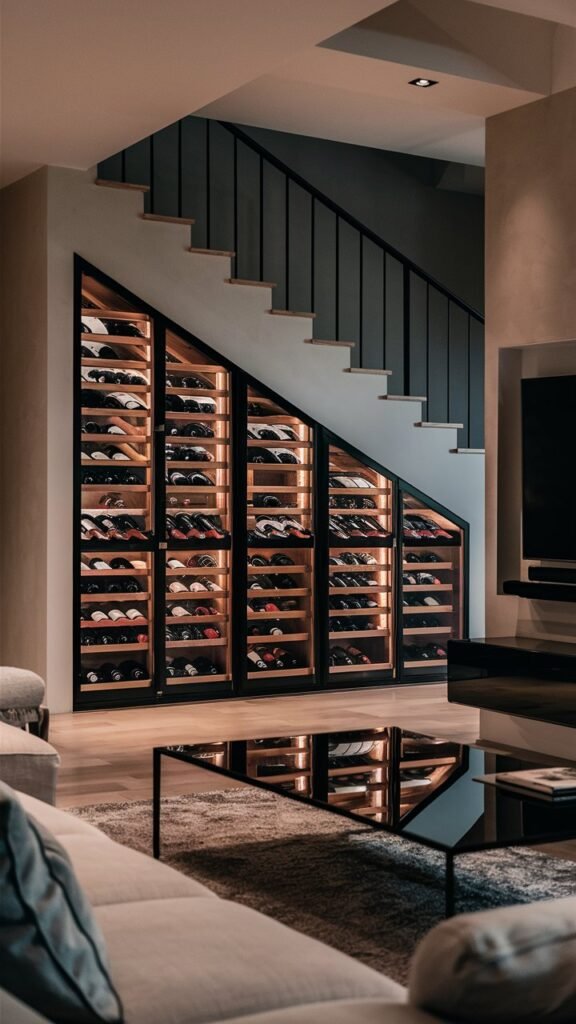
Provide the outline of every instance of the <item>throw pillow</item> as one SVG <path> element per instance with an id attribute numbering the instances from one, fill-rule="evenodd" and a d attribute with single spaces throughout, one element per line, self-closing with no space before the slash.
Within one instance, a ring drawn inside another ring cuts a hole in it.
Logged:
<path id="1" fill-rule="evenodd" d="M 51 833 L 26 814 L 13 790 L 0 781 L 0 986 L 57 1024 L 117 1024 L 122 1021 L 122 1007 L 109 974 L 105 945 L 89 904 L 78 883 L 66 852 Z"/>

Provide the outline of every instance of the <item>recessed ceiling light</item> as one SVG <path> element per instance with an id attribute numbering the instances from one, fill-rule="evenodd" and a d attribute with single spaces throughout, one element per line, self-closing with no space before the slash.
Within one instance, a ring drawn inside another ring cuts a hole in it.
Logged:
<path id="1" fill-rule="evenodd" d="M 433 80 L 423 77 L 419 77 L 409 82 L 411 85 L 422 88 L 427 88 L 438 84 L 437 80 Z"/>

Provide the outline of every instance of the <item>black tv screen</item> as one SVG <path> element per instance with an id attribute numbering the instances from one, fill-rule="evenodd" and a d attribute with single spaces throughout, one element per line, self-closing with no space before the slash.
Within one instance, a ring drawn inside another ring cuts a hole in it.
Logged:
<path id="1" fill-rule="evenodd" d="M 525 558 L 534 558 L 576 561 L 576 461 L 573 462 L 576 437 L 576 376 L 522 379 L 523 553 Z"/>

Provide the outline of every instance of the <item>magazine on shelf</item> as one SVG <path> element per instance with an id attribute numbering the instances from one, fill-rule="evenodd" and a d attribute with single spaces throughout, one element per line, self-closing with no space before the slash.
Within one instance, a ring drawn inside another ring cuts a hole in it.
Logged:
<path id="1" fill-rule="evenodd" d="M 535 769 L 503 772 L 481 776 L 474 780 L 523 794 L 553 800 L 576 800 L 576 767 L 551 766 Z"/>

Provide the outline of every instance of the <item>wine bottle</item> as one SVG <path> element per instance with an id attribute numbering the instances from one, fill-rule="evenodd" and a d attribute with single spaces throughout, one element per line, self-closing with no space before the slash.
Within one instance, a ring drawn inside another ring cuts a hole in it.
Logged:
<path id="1" fill-rule="evenodd" d="M 142 592 L 143 588 L 137 578 L 132 577 L 128 577 L 125 581 L 123 586 L 124 592 L 131 593 Z"/>
<path id="2" fill-rule="evenodd" d="M 117 461 L 130 461 L 130 456 L 123 452 L 118 447 L 113 445 L 110 445 L 105 448 L 106 456 L 111 459 Z"/>
<path id="3" fill-rule="evenodd" d="M 116 682 L 124 681 L 124 675 L 120 668 L 112 663 L 106 663 L 100 666 L 100 672 L 105 679 Z"/>
<path id="4" fill-rule="evenodd" d="M 91 668 L 86 671 L 84 677 L 85 682 L 93 684 L 105 681 L 104 680 L 101 671 Z"/>
<path id="5" fill-rule="evenodd" d="M 117 352 L 110 346 L 104 343 L 83 339 L 82 344 L 82 355 L 86 354 L 86 358 L 112 359 L 114 360 L 118 358 Z"/>
<path id="6" fill-rule="evenodd" d="M 133 410 L 142 410 L 146 408 L 134 394 L 122 392 L 110 392 L 104 399 L 102 403 L 104 407 L 117 408 L 123 408 Z M 89 392 L 90 396 L 93 393 Z"/>
<path id="7" fill-rule="evenodd" d="M 89 564 L 90 569 L 95 570 L 100 570 L 109 571 L 112 566 L 112 563 L 109 564 L 100 558 L 97 557 L 90 559 Z"/>
<path id="8" fill-rule="evenodd" d="M 194 664 L 184 657 L 174 659 L 172 664 L 179 675 L 195 676 L 198 675 L 198 671 L 194 665 Z"/>
<path id="9" fill-rule="evenodd" d="M 145 620 L 145 617 L 141 611 L 134 607 L 133 607 L 126 610 L 125 617 L 132 620 L 141 619 Z"/>
<path id="10" fill-rule="evenodd" d="M 175 593 L 187 592 L 189 588 L 179 580 L 174 580 L 170 582 L 168 589 L 170 592 Z M 203 587 L 199 589 L 204 589 Z"/>
<path id="11" fill-rule="evenodd" d="M 247 653 L 247 657 L 249 664 L 249 668 L 253 667 L 259 671 L 266 670 L 266 664 L 259 655 L 254 649 L 250 649 Z"/>
<path id="12" fill-rule="evenodd" d="M 108 615 L 109 619 L 113 621 L 119 621 L 125 618 L 124 612 L 117 608 L 109 610 Z"/>
<path id="13" fill-rule="evenodd" d="M 169 614 L 173 617 L 187 617 L 192 613 L 183 606 L 181 605 L 177 605 L 172 607 Z"/>
<path id="14" fill-rule="evenodd" d="M 137 680 L 146 678 L 146 672 L 144 668 L 135 661 L 127 661 L 121 663 L 119 667 L 126 679 L 131 680 Z"/>
<path id="15" fill-rule="evenodd" d="M 167 474 L 167 478 L 169 483 L 174 486 L 184 486 L 189 483 L 188 479 L 182 472 L 178 471 L 173 471 Z"/>
<path id="16" fill-rule="evenodd" d="M 108 621 L 108 616 L 103 610 L 99 609 L 94 609 L 90 614 L 90 618 L 95 622 L 104 621 Z"/>

